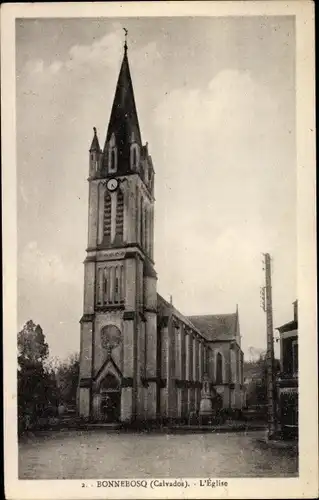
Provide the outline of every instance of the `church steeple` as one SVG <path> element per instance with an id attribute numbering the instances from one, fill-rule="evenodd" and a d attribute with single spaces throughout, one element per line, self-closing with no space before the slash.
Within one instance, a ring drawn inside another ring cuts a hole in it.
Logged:
<path id="1" fill-rule="evenodd" d="M 157 366 L 158 357 L 156 346 L 158 346 L 156 273 L 154 267 L 154 169 L 147 145 L 142 144 L 127 54 L 127 44 L 125 39 L 123 58 L 114 98 L 104 149 L 100 150 L 97 134 L 95 129 L 89 153 L 90 162 L 88 208 L 88 233 L 87 256 L 84 262 L 84 302 L 81 323 L 81 349 L 79 395 L 79 412 L 82 417 L 97 420 L 105 419 L 105 402 L 103 398 L 104 388 L 117 387 L 115 416 L 123 421 L 130 422 L 136 419 L 137 415 L 144 413 L 145 394 L 151 394 L 148 404 L 151 418 L 155 420 L 158 415 L 160 380 Z M 145 390 L 145 382 L 150 388 Z"/>
<path id="2" fill-rule="evenodd" d="M 130 71 L 127 53 L 127 43 L 125 38 L 124 49 L 124 54 L 118 79 L 105 142 L 103 153 L 103 161 L 105 169 L 110 173 L 114 173 L 112 166 L 113 159 L 116 160 L 117 174 L 125 174 L 132 171 L 132 160 L 131 156 L 133 144 L 138 154 L 143 144 L 142 143 L 135 101 L 132 81 Z M 111 172 L 108 167 L 111 165 Z M 136 158 L 140 155 L 136 154 Z"/>

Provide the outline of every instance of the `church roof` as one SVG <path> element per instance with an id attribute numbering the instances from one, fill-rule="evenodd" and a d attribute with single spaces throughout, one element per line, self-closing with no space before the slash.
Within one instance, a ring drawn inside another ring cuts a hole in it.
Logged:
<path id="1" fill-rule="evenodd" d="M 237 327 L 238 321 L 237 312 L 230 314 L 208 315 L 188 316 L 189 321 L 197 328 L 208 341 L 229 340 L 234 339 L 237 333 Z"/>
<path id="2" fill-rule="evenodd" d="M 106 145 L 114 133 L 120 156 L 126 157 L 133 137 L 135 142 L 142 146 L 141 137 L 135 101 L 131 76 L 127 54 L 127 47 L 125 44 L 124 49 L 124 54 L 118 79 L 110 118 L 107 133 L 104 151 L 106 150 Z"/>
<path id="3" fill-rule="evenodd" d="M 165 310 L 167 313 L 167 309 L 169 309 L 170 313 L 174 315 L 175 317 L 195 331 L 203 336 L 202 332 L 193 324 L 187 316 L 185 316 L 179 311 L 171 304 L 164 299 L 161 295 L 157 294 L 157 298 L 158 312 L 159 314 L 164 316 L 165 314 Z"/>
<path id="4" fill-rule="evenodd" d="M 238 332 L 238 312 L 230 314 L 208 315 L 185 316 L 161 296 L 157 293 L 157 302 L 158 314 L 162 316 L 169 314 L 171 314 L 209 341 L 229 341 L 234 340 Z"/>
<path id="5" fill-rule="evenodd" d="M 276 328 L 280 333 L 283 333 L 296 330 L 298 329 L 298 322 L 294 320 L 291 321 L 280 326 Z"/>

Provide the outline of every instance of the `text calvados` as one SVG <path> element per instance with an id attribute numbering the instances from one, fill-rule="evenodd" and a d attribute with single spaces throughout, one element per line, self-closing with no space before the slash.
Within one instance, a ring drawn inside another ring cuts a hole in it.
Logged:
<path id="1" fill-rule="evenodd" d="M 99 480 L 96 485 L 97 487 L 110 488 L 146 488 L 150 487 L 152 489 L 158 488 L 169 487 L 185 488 L 189 487 L 189 483 L 185 480 L 181 480 L 175 479 L 176 480 L 157 479 L 152 480 Z"/>

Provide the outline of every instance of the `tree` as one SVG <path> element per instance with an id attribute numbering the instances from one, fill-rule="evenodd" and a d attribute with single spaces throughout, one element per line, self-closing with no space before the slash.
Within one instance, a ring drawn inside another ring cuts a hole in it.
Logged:
<path id="1" fill-rule="evenodd" d="M 17 343 L 18 345 L 18 411 L 19 423 L 24 424 L 26 420 L 33 422 L 42 414 L 45 408 L 51 407 L 56 405 L 57 395 L 56 382 L 54 372 L 46 368 L 45 363 L 49 354 L 49 348 L 40 325 L 36 325 L 32 320 L 28 320 L 18 335 Z"/>
<path id="2" fill-rule="evenodd" d="M 68 357 L 65 361 L 61 362 L 55 369 L 57 383 L 59 390 L 60 399 L 64 404 L 69 405 L 76 405 L 76 399 L 78 383 L 79 375 L 79 353 L 74 353 Z"/>
<path id="3" fill-rule="evenodd" d="M 244 373 L 245 379 L 249 381 L 247 387 L 247 393 L 246 400 L 248 406 L 257 406 L 261 405 L 262 406 L 267 404 L 267 371 L 266 354 L 261 353 L 258 360 L 253 361 L 249 361 L 244 364 Z M 275 359 L 274 362 L 274 375 L 276 375 L 280 369 L 280 365 L 279 360 Z"/>
<path id="4" fill-rule="evenodd" d="M 49 349 L 48 345 L 45 341 L 45 337 L 42 329 L 40 325 L 36 325 L 32 320 L 26 322 L 23 328 L 18 334 L 18 341 L 19 365 L 24 364 L 32 365 L 34 366 L 38 364 L 43 366 L 44 361 L 48 358 L 49 353 Z"/>

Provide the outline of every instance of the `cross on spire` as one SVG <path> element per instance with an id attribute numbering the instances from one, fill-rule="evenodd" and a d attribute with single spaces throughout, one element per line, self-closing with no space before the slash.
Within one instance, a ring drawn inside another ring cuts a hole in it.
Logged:
<path id="1" fill-rule="evenodd" d="M 125 28 L 123 28 L 123 29 L 125 33 L 124 49 L 125 53 L 127 52 L 127 40 L 128 30 Z"/>

